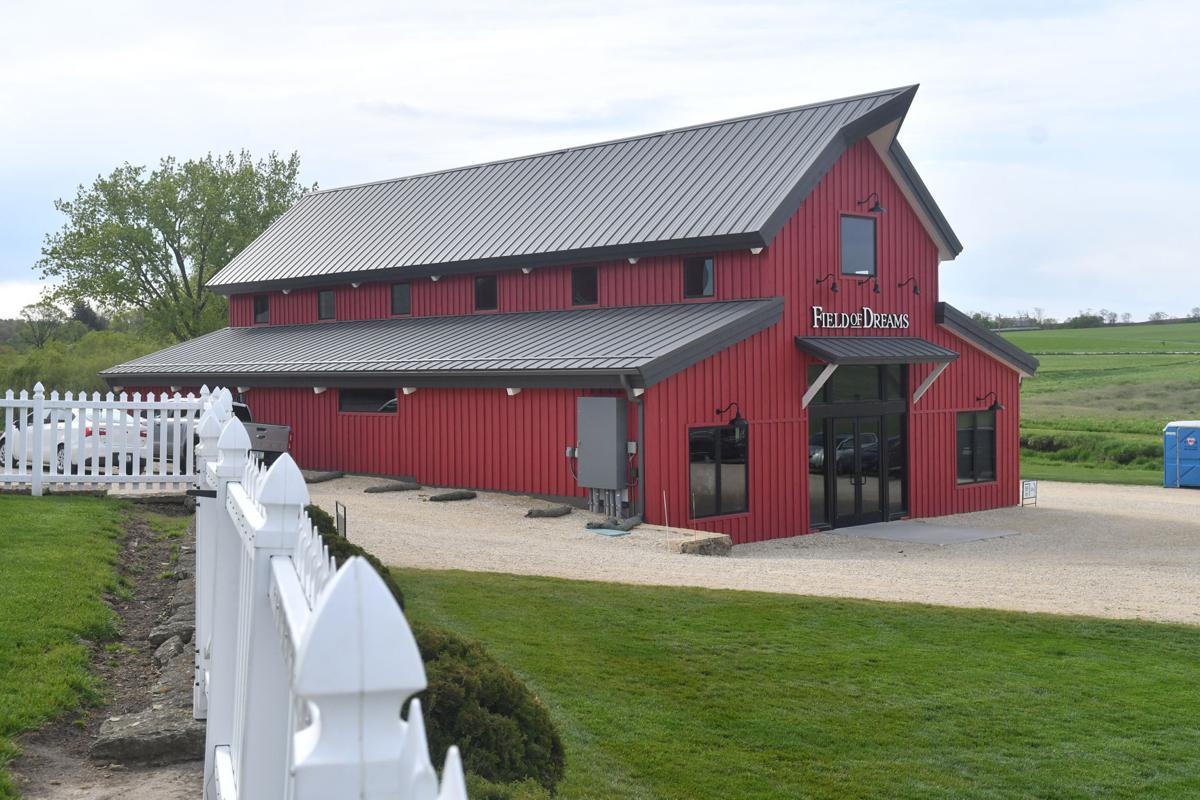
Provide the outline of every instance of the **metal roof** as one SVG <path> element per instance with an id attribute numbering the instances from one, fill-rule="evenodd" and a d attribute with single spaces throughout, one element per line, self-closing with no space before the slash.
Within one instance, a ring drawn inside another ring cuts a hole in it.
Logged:
<path id="1" fill-rule="evenodd" d="M 635 386 L 649 386 L 779 321 L 784 306 L 781 297 L 755 300 L 460 316 L 426 317 L 296 325 L 226 328 L 106 370 L 100 374 L 110 385 L 131 385 L 220 383 L 253 385 L 414 386 L 526 386 L 621 387 L 623 378 Z"/>
<path id="2" fill-rule="evenodd" d="M 938 302 L 935 307 L 935 321 L 955 335 L 1010 366 L 1025 376 L 1033 376 L 1040 364 L 1038 359 L 993 331 L 981 325 L 963 312 L 944 302 Z"/>
<path id="3" fill-rule="evenodd" d="M 958 359 L 958 353 L 919 337 L 903 336 L 815 336 L 811 337 L 796 337 L 796 344 L 804 351 L 828 363 L 841 365 L 874 364 L 945 363 Z"/>
<path id="4" fill-rule="evenodd" d="M 307 194 L 208 282 L 211 289 L 226 294 L 272 287 L 507 268 L 706 250 L 766 246 L 847 146 L 892 124 L 893 134 L 911 104 L 916 85 L 729 120 L 457 169 Z M 884 150 L 910 185 L 915 173 L 901 151 Z M 920 199 L 929 196 L 922 184 L 910 186 Z M 942 238 L 943 250 L 956 252 L 952 231 L 950 245 Z M 930 235 L 943 236 L 935 225 Z"/>

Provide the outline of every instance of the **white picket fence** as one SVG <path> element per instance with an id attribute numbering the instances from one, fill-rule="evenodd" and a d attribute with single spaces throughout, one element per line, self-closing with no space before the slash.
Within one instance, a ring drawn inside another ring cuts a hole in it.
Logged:
<path id="1" fill-rule="evenodd" d="M 466 800 L 465 780 L 457 747 L 449 749 L 440 786 L 429 756 L 420 702 L 413 699 L 405 722 L 399 714 L 403 703 L 428 685 L 416 642 L 394 598 L 366 560 L 351 557 L 338 570 L 304 510 L 309 498 L 302 474 L 286 453 L 267 469 L 250 457 L 250 439 L 243 425 L 233 417 L 230 392 L 220 389 L 205 398 L 199 422 L 197 524 L 195 717 L 207 722 L 204 795 L 207 800 L 329 800 L 333 798 L 369 798 L 373 800 Z"/>
<path id="2" fill-rule="evenodd" d="M 3 427 L 0 432 L 0 486 L 7 488 L 29 488 L 34 495 L 41 495 L 45 487 L 96 488 L 181 488 L 194 482 L 194 430 L 200 411 L 207 401 L 207 391 L 198 396 L 125 394 L 73 393 L 45 395 L 42 383 L 37 383 L 32 395 L 23 389 L 18 395 L 8 389 L 0 400 Z"/>

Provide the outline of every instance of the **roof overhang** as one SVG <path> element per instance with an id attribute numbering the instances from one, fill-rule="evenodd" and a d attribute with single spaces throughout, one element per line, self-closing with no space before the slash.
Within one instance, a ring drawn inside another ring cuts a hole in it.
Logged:
<path id="1" fill-rule="evenodd" d="M 828 364 L 843 365 L 905 364 L 924 363 L 950 363 L 959 357 L 958 353 L 919 337 L 905 336 L 820 336 L 802 337 L 798 336 L 795 340 L 798 347 L 804 352 Z"/>
<path id="2" fill-rule="evenodd" d="M 944 302 L 938 302 L 935 307 L 935 322 L 957 337 L 1016 371 L 1023 377 L 1032 377 L 1040 364 L 1038 359 L 994 332 L 980 325 L 963 312 Z"/>

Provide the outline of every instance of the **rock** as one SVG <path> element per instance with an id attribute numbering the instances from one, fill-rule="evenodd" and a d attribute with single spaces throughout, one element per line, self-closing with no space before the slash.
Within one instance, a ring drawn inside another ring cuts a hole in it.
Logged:
<path id="1" fill-rule="evenodd" d="M 428 500 L 438 502 L 466 500 L 477 498 L 476 492 L 467 490 L 454 490 L 430 496 Z"/>
<path id="2" fill-rule="evenodd" d="M 667 544 L 671 551 L 676 553 L 712 556 L 728 556 L 732 548 L 731 538 L 725 534 L 712 534 L 710 535 L 701 535 L 686 539 L 678 539 L 668 540 Z"/>
<path id="3" fill-rule="evenodd" d="M 525 516 L 531 518 L 549 518 L 566 516 L 572 512 L 573 508 L 568 505 L 554 505 L 556 506 L 532 508 L 527 511 Z"/>
<path id="4" fill-rule="evenodd" d="M 345 473 L 342 471 L 328 471 L 302 470 L 302 475 L 306 483 L 313 484 L 325 482 L 344 477 Z"/>
<path id="5" fill-rule="evenodd" d="M 178 609 L 169 619 L 153 628 L 148 636 L 149 641 L 156 647 L 173 636 L 178 636 L 182 642 L 187 643 L 191 641 L 194 631 L 194 608 L 189 606 Z"/>
<path id="6" fill-rule="evenodd" d="M 161 643 L 157 648 L 153 656 L 153 662 L 155 666 L 162 667 L 172 659 L 185 651 L 185 647 L 183 642 L 179 636 L 172 636 Z"/>
<path id="7" fill-rule="evenodd" d="M 639 515 L 621 520 L 614 517 L 610 517 L 602 521 L 585 523 L 588 529 L 604 529 L 628 532 L 642 523 L 642 519 Z"/>
<path id="8" fill-rule="evenodd" d="M 170 603 L 171 608 L 175 609 L 190 606 L 194 608 L 196 588 L 194 576 L 190 576 L 183 579 L 178 582 L 172 596 Z"/>
<path id="9" fill-rule="evenodd" d="M 421 488 L 420 484 L 404 481 L 394 480 L 381 484 L 373 485 L 365 488 L 363 493 L 373 493 L 396 492 L 417 490 Z"/>
<path id="10" fill-rule="evenodd" d="M 108 719 L 101 725 L 99 735 L 91 749 L 92 758 L 106 762 L 161 764 L 204 759 L 205 722 L 193 720 L 190 708 L 171 707 L 155 705 L 142 711 Z"/>

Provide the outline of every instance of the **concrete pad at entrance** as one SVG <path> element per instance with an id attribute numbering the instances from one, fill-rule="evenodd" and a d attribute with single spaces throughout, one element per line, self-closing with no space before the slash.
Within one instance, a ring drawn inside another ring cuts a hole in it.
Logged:
<path id="1" fill-rule="evenodd" d="M 1016 535 L 1018 531 L 976 528 L 953 525 L 932 524 L 921 520 L 901 520 L 891 522 L 870 524 L 845 528 L 833 529 L 830 533 L 847 536 L 877 539 L 918 544 L 926 544 L 942 546 L 1002 537 Z"/>

